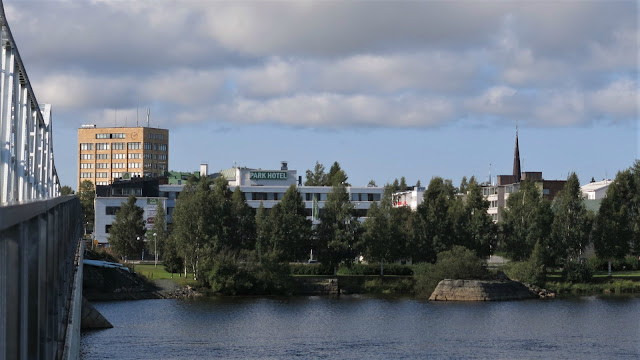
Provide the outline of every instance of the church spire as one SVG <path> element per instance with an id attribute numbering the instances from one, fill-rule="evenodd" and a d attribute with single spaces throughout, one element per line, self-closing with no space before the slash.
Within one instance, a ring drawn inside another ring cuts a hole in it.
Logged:
<path id="1" fill-rule="evenodd" d="M 513 172 L 513 176 L 514 176 L 517 183 L 521 182 L 521 174 L 520 157 L 519 152 L 518 133 L 518 129 L 516 125 L 516 138 L 514 155 Z"/>

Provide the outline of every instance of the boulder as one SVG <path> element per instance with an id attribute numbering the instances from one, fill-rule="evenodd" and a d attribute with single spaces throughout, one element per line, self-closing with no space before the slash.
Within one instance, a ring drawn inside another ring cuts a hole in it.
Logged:
<path id="1" fill-rule="evenodd" d="M 539 294 L 534 294 L 527 286 L 517 281 L 503 280 L 458 280 L 446 279 L 441 281 L 431 295 L 429 300 L 438 301 L 493 301 L 516 300 L 537 298 Z"/>

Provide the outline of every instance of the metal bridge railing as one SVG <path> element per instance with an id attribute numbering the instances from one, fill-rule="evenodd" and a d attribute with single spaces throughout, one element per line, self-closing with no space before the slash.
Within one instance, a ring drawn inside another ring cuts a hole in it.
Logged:
<path id="1" fill-rule="evenodd" d="M 0 206 L 0 359 L 58 359 L 62 357 L 74 280 L 74 274 L 78 261 L 76 257 L 82 234 L 81 206 L 78 198 L 73 195 L 46 200 L 39 200 L 26 203 L 6 206 Z"/>
<path id="2" fill-rule="evenodd" d="M 40 106 L 33 91 L 25 68 L 5 16 L 3 5 L 0 0 L 0 205 L 28 200 L 54 197 L 59 195 L 60 185 L 54 163 L 51 114 L 51 106 L 47 104 Z"/>

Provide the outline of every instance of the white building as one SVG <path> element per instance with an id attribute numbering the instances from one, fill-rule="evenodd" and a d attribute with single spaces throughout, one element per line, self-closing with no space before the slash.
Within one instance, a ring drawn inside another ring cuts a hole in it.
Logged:
<path id="1" fill-rule="evenodd" d="M 100 245 L 104 245 L 108 244 L 109 231 L 115 219 L 115 213 L 119 210 L 121 206 L 127 202 L 127 197 L 96 197 L 94 204 L 95 218 L 94 238 Z M 148 231 L 152 228 L 154 223 L 157 209 L 157 204 L 160 203 L 167 212 L 167 199 L 160 197 L 136 197 L 136 205 L 144 210 L 143 219 L 145 222 L 145 226 Z"/>
<path id="2" fill-rule="evenodd" d="M 581 186 L 581 191 L 583 195 L 586 200 L 597 200 L 606 197 L 606 193 L 609 187 L 613 180 L 604 180 L 597 182 L 592 182 L 588 184 Z"/>
<path id="3" fill-rule="evenodd" d="M 393 193 L 393 205 L 397 207 L 403 206 L 407 206 L 413 211 L 417 210 L 418 206 L 423 202 L 424 193 L 426 188 L 424 187 L 414 187 L 413 189 L 404 191 L 397 192 Z"/>

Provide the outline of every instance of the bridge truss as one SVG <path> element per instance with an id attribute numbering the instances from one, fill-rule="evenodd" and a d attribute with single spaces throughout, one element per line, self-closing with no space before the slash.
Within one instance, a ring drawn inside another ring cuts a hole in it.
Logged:
<path id="1" fill-rule="evenodd" d="M 0 45 L 1 49 L 0 98 L 0 206 L 29 200 L 49 198 L 59 196 L 60 186 L 54 163 L 51 116 L 51 105 L 39 105 L 37 101 L 15 42 L 6 19 L 2 3 L 0 0 Z"/>

